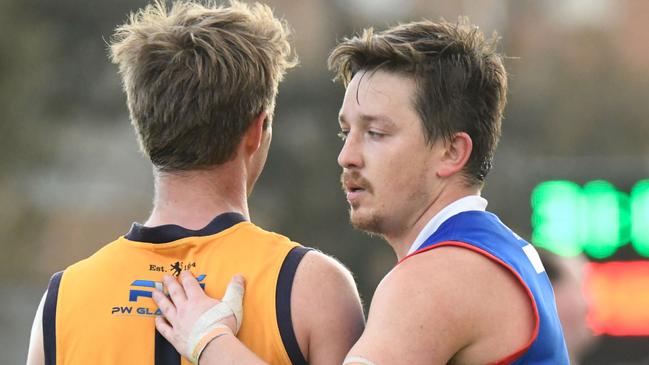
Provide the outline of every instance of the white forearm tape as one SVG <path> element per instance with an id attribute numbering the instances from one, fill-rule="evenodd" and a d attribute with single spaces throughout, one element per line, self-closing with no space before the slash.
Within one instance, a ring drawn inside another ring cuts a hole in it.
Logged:
<path id="1" fill-rule="evenodd" d="M 365 358 L 360 356 L 349 356 L 347 357 L 346 357 L 343 363 L 343 365 L 351 365 L 355 364 L 370 365 L 375 365 L 375 363 L 374 363 L 368 359 Z"/>
<path id="2" fill-rule="evenodd" d="M 192 355 L 190 359 L 194 364 L 198 364 L 198 360 L 203 350 L 212 339 L 232 332 L 229 328 L 219 321 L 230 316 L 234 316 L 236 321 L 236 331 L 232 334 L 236 335 L 240 328 L 243 316 L 242 300 L 244 292 L 244 288 L 240 285 L 236 284 L 230 284 L 227 288 L 224 296 L 221 302 L 208 310 L 200 316 L 193 326 L 188 341 L 188 353 Z"/>

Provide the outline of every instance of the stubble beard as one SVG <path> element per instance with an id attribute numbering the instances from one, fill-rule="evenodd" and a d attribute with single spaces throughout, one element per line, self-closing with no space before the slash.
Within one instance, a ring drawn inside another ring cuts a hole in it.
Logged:
<path id="1" fill-rule="evenodd" d="M 350 202 L 349 213 L 350 224 L 354 228 L 370 234 L 382 234 L 382 223 L 383 219 L 374 211 L 364 212 L 367 214 L 360 214 L 359 210 L 361 206 L 360 202 L 356 201 L 354 202 Z M 368 180 L 363 177 L 358 171 L 353 170 L 349 171 L 344 171 L 341 175 L 341 183 L 343 186 L 343 191 L 345 191 L 344 187 L 346 182 L 359 186 L 365 190 L 367 194 L 372 194 L 373 190 L 371 185 Z"/>
<path id="2" fill-rule="evenodd" d="M 395 215 L 394 211 L 377 210 L 369 209 L 365 212 L 361 212 L 361 205 L 358 201 L 350 205 L 349 212 L 350 222 L 353 228 L 360 230 L 373 236 L 378 235 L 385 239 L 398 233 L 400 229 L 407 226 L 407 222 L 401 222 L 403 215 Z M 409 202 L 426 201 L 430 201 L 430 194 L 426 189 L 424 184 L 423 186 L 410 192 L 404 201 Z M 390 212 L 394 214 L 386 214 Z"/>
<path id="3" fill-rule="evenodd" d="M 383 235 L 383 228 L 382 219 L 376 213 L 370 212 L 365 215 L 361 215 L 357 212 L 354 212 L 358 207 L 351 206 L 349 210 L 350 222 L 353 228 L 360 230 L 367 233 L 371 235 Z"/>

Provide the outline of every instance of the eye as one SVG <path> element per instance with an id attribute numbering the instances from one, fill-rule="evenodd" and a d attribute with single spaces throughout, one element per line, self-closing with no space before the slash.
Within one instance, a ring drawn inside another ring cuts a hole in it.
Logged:
<path id="1" fill-rule="evenodd" d="M 349 133 L 349 131 L 343 130 L 342 130 L 336 135 L 343 141 L 345 141 L 346 140 Z"/>
<path id="2" fill-rule="evenodd" d="M 375 139 L 384 137 L 387 134 L 371 130 L 368 130 L 367 133 L 370 137 Z"/>

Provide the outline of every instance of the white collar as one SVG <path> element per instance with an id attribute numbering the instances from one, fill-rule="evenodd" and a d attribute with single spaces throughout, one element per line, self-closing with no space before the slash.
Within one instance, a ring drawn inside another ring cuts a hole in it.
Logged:
<path id="1" fill-rule="evenodd" d="M 466 211 L 485 211 L 488 203 L 487 200 L 477 195 L 470 195 L 459 199 L 448 205 L 438 212 L 425 226 L 421 231 L 411 246 L 407 254 L 408 255 L 414 252 L 423 244 L 426 239 L 436 232 L 439 227 L 447 220 L 453 216 Z"/>

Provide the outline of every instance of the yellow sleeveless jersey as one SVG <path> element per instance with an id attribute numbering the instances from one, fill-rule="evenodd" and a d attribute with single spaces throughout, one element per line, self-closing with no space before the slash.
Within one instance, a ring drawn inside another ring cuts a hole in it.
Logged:
<path id="1" fill-rule="evenodd" d="M 135 223 L 129 233 L 104 247 L 90 257 L 54 275 L 50 281 L 43 312 L 43 333 L 46 364 L 56 365 L 83 364 L 189 364 L 155 329 L 154 316 L 160 315 L 152 298 L 152 287 L 162 288 L 161 280 L 164 273 L 178 275 L 181 270 L 191 270 L 208 295 L 219 298 L 223 296 L 227 284 L 233 275 L 240 273 L 246 278 L 246 291 L 244 299 L 244 319 L 237 337 L 266 362 L 273 364 L 291 364 L 306 363 L 297 344 L 291 321 L 290 296 L 293 278 L 296 268 L 307 249 L 283 236 L 262 230 L 237 213 L 225 213 L 217 217 L 202 230 L 188 230 L 175 224 L 148 228 Z"/>

